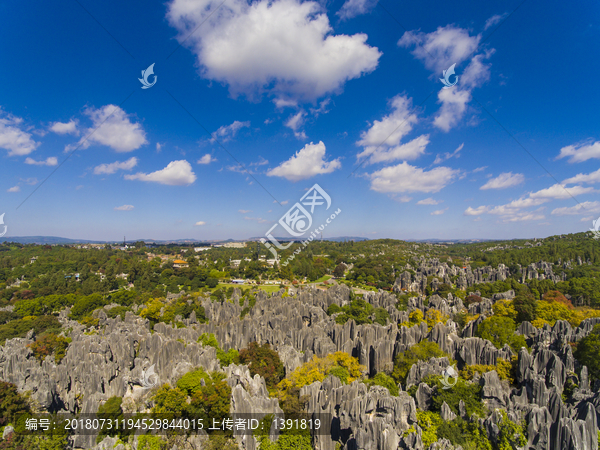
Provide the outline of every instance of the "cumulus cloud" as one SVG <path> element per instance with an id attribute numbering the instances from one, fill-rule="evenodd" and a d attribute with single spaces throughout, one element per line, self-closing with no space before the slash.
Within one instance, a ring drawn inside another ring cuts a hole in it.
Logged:
<path id="1" fill-rule="evenodd" d="M 454 157 L 459 158 L 460 156 L 460 152 L 464 146 L 464 143 L 461 143 L 457 149 L 455 151 L 451 153 L 447 152 L 442 155 L 438 154 L 433 164 L 438 164 Z"/>
<path id="2" fill-rule="evenodd" d="M 12 193 L 20 192 L 20 186 L 16 185 L 17 186 L 12 187 L 7 190 L 7 192 Z"/>
<path id="3" fill-rule="evenodd" d="M 411 99 L 405 96 L 399 95 L 390 100 L 390 106 L 394 111 L 380 120 L 375 120 L 369 129 L 361 133 L 361 139 L 355 143 L 363 147 L 363 151 L 357 155 L 357 160 L 368 158 L 368 164 L 399 160 L 413 160 L 424 154 L 429 141 L 429 135 L 423 135 L 405 144 L 400 144 L 402 138 L 412 131 L 413 127 L 418 121 L 417 115 L 411 112 Z"/>
<path id="4" fill-rule="evenodd" d="M 487 183 L 480 187 L 480 190 L 497 189 L 504 189 L 522 184 L 525 180 L 524 175 L 519 173 L 515 174 L 510 172 L 506 173 L 501 173 L 498 177 L 490 179 Z"/>
<path id="5" fill-rule="evenodd" d="M 562 207 L 554 209 L 551 213 L 553 215 L 563 216 L 566 215 L 576 215 L 594 213 L 600 213 L 600 201 L 589 201 L 570 207 Z"/>
<path id="6" fill-rule="evenodd" d="M 343 20 L 353 18 L 365 14 L 369 12 L 376 6 L 377 2 L 374 0 L 346 0 L 342 7 L 336 14 Z"/>
<path id="7" fill-rule="evenodd" d="M 310 178 L 316 175 L 330 173 L 342 167 L 339 158 L 329 162 L 325 161 L 326 155 L 326 149 L 325 145 L 322 141 L 317 144 L 307 144 L 292 157 L 275 168 L 267 171 L 267 176 L 273 176 L 282 177 L 294 182 Z"/>
<path id="8" fill-rule="evenodd" d="M 436 210 L 430 213 L 430 215 L 440 215 L 444 214 L 445 211 L 449 209 L 450 208 L 444 208 L 446 209 Z"/>
<path id="9" fill-rule="evenodd" d="M 217 139 L 222 142 L 226 142 L 232 139 L 237 133 L 240 129 L 246 127 L 250 127 L 250 121 L 241 122 L 236 120 L 231 124 L 226 126 L 222 126 L 212 135 L 217 137 L 210 138 L 212 143 Z"/>
<path id="10" fill-rule="evenodd" d="M 203 221 L 199 221 L 195 223 L 195 226 L 201 226 L 206 224 L 207 223 Z"/>
<path id="11" fill-rule="evenodd" d="M 581 173 L 571 178 L 564 180 L 562 184 L 576 184 L 580 183 L 591 184 L 600 183 L 600 169 L 588 174 L 583 174 Z"/>
<path id="12" fill-rule="evenodd" d="M 442 200 L 436 200 L 432 198 L 426 198 L 428 199 L 424 199 L 417 202 L 417 205 L 436 205 L 443 202 Z"/>
<path id="13" fill-rule="evenodd" d="M 444 27 L 439 27 L 436 31 L 429 33 L 410 31 L 405 32 L 402 37 L 398 42 L 399 46 L 407 48 L 414 47 L 412 54 L 418 59 L 422 60 L 427 68 L 433 72 L 440 73 L 454 63 L 458 64 L 463 61 L 476 50 L 481 39 L 481 35 L 474 36 L 470 36 L 468 30 L 452 25 L 448 25 Z"/>
<path id="14" fill-rule="evenodd" d="M 110 104 L 97 109 L 93 108 L 89 108 L 84 112 L 92 119 L 93 126 L 87 130 L 78 145 L 82 148 L 87 148 L 94 143 L 108 146 L 118 152 L 130 152 L 135 150 L 147 143 L 146 134 L 140 123 L 133 123 L 123 109 L 117 106 Z M 77 146 L 71 145 L 64 150 L 69 151 Z"/>
<path id="15" fill-rule="evenodd" d="M 178 32 L 178 41 L 191 48 L 196 57 L 203 77 L 228 84 L 232 95 L 243 93 L 253 97 L 267 91 L 280 102 L 312 101 L 326 94 L 339 91 L 347 80 L 358 78 L 376 69 L 381 54 L 377 49 L 366 44 L 367 34 L 343 35 L 334 35 L 325 10 L 319 3 L 313 1 L 283 0 L 259 0 L 249 4 L 246 0 L 232 0 L 225 3 L 215 12 L 222 2 L 218 0 L 172 0 L 168 7 L 167 20 Z M 190 35 L 200 23 L 204 24 Z"/>
<path id="16" fill-rule="evenodd" d="M 134 209 L 134 206 L 132 205 L 121 205 L 123 206 L 115 207 L 114 210 L 119 211 L 130 211 Z"/>
<path id="17" fill-rule="evenodd" d="M 205 165 L 217 161 L 215 157 L 214 159 L 211 154 L 206 154 L 200 158 L 197 162 L 197 164 L 201 164 Z"/>
<path id="18" fill-rule="evenodd" d="M 469 207 L 465 210 L 464 215 L 471 216 L 478 216 L 489 211 L 489 207 L 485 206 L 480 206 L 476 208 Z"/>
<path id="19" fill-rule="evenodd" d="M 26 164 L 33 165 L 39 165 L 54 166 L 58 165 L 58 161 L 56 157 L 49 157 L 45 160 L 38 161 L 33 159 L 34 158 L 27 157 L 25 161 Z"/>
<path id="20" fill-rule="evenodd" d="M 590 142 L 572 145 L 561 148 L 560 153 L 555 159 L 561 159 L 567 157 L 569 158 L 568 163 L 583 162 L 592 159 L 600 159 L 600 140 L 592 143 Z"/>
<path id="21" fill-rule="evenodd" d="M 595 192 L 592 187 L 584 187 L 580 186 L 566 187 L 562 184 L 555 184 L 552 186 L 529 194 L 529 197 L 535 199 L 566 199 L 591 192 Z"/>
<path id="22" fill-rule="evenodd" d="M 185 160 L 171 161 L 164 169 L 147 174 L 141 172 L 133 175 L 125 175 L 125 179 L 130 180 L 137 180 L 149 182 L 154 182 L 167 185 L 191 185 L 196 179 L 196 177 L 189 162 Z"/>
<path id="23" fill-rule="evenodd" d="M 137 165 L 138 161 L 137 157 L 133 157 L 128 160 L 123 162 L 116 162 L 108 164 L 102 164 L 94 168 L 94 174 L 112 174 L 119 170 L 131 170 Z"/>
<path id="24" fill-rule="evenodd" d="M 406 162 L 397 165 L 384 168 L 370 175 L 371 181 L 371 189 L 375 191 L 384 193 L 403 192 L 417 192 L 434 193 L 438 192 L 451 182 L 458 175 L 459 171 L 446 167 L 438 167 L 429 171 L 410 165 Z"/>
<path id="25" fill-rule="evenodd" d="M 4 114 L 0 108 L 0 148 L 8 149 L 8 156 L 23 156 L 32 153 L 41 144 L 32 140 L 32 135 L 22 129 L 23 125 L 23 119 L 9 114 Z"/>
<path id="26" fill-rule="evenodd" d="M 55 122 L 51 125 L 49 129 L 53 132 L 61 135 L 68 134 L 75 135 L 75 136 L 79 135 L 79 131 L 77 127 L 79 123 L 73 119 L 66 123 L 59 122 Z"/>

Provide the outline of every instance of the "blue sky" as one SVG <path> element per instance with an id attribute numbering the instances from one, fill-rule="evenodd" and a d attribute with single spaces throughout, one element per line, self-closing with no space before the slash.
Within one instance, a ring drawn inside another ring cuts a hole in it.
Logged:
<path id="1" fill-rule="evenodd" d="M 600 71 L 600 3 L 521 0 L 505 2 L 376 2 L 363 0 L 309 1 L 178 0 L 162 3 L 73 0 L 37 3 L 26 1 L 0 3 L 0 207 L 9 236 L 50 235 L 84 239 L 220 239 L 262 236 L 317 182 L 342 212 L 328 227 L 325 236 L 414 239 L 435 238 L 498 238 L 537 237 L 588 230 L 600 213 L 600 144 L 598 75 Z M 446 90 L 439 78 L 454 63 L 458 82 Z M 141 71 L 153 64 L 156 84 L 142 90 Z M 317 211 L 313 222 L 322 223 L 330 212 Z"/>

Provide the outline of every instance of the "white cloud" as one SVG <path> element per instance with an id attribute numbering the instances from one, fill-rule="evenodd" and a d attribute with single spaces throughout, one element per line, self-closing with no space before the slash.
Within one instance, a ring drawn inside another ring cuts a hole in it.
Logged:
<path id="1" fill-rule="evenodd" d="M 563 207 L 554 209 L 551 213 L 553 215 L 563 216 L 566 215 L 576 215 L 594 213 L 600 213 L 600 201 L 588 201 L 571 207 Z"/>
<path id="2" fill-rule="evenodd" d="M 116 162 L 108 164 L 102 164 L 94 168 L 94 174 L 112 174 L 119 170 L 131 170 L 137 165 L 138 161 L 137 157 L 133 157 L 128 160 L 123 162 Z"/>
<path id="3" fill-rule="evenodd" d="M 470 101 L 472 97 L 469 91 L 454 89 L 442 89 L 438 94 L 439 101 L 442 105 L 433 122 L 434 125 L 442 130 L 447 132 L 458 124 L 462 118 L 466 110 L 466 106 Z"/>
<path id="4" fill-rule="evenodd" d="M 405 96 L 399 95 L 390 100 L 390 106 L 394 111 L 380 120 L 375 120 L 369 129 L 361 133 L 361 139 L 355 143 L 365 149 L 357 155 L 357 160 L 368 157 L 368 164 L 380 162 L 400 160 L 413 160 L 424 154 L 429 141 L 429 135 L 422 135 L 407 143 L 400 145 L 402 138 L 412 131 L 413 125 L 418 122 L 417 114 L 411 113 L 411 99 Z"/>
<path id="5" fill-rule="evenodd" d="M 428 199 L 424 199 L 417 202 L 417 205 L 436 205 L 443 202 L 442 200 L 436 200 L 432 198 L 426 198 Z"/>
<path id="6" fill-rule="evenodd" d="M 469 207 L 465 210 L 464 215 L 471 216 L 478 216 L 484 213 L 488 212 L 489 208 L 488 206 L 480 206 L 476 208 Z"/>
<path id="7" fill-rule="evenodd" d="M 79 122 L 73 119 L 66 123 L 58 122 L 54 122 L 49 128 L 52 132 L 63 135 L 64 134 L 79 135 L 79 131 L 77 127 Z"/>
<path id="8" fill-rule="evenodd" d="M 433 164 L 438 164 L 454 157 L 459 158 L 460 156 L 460 152 L 464 146 L 464 143 L 461 143 L 457 149 L 452 153 L 447 152 L 442 155 L 438 154 Z"/>
<path id="9" fill-rule="evenodd" d="M 20 192 L 20 186 L 17 185 L 17 186 L 12 187 L 7 190 L 7 192 L 13 193 Z"/>
<path id="10" fill-rule="evenodd" d="M 567 179 L 562 182 L 563 185 L 570 184 L 575 184 L 582 183 L 589 184 L 600 183 L 600 169 L 588 174 L 583 174 L 581 173 L 571 178 Z"/>
<path id="11" fill-rule="evenodd" d="M 257 221 L 257 222 L 262 224 L 263 223 L 268 223 L 269 221 L 265 219 L 261 218 L 245 217 L 243 218 L 246 220 L 253 221 Z"/>
<path id="12" fill-rule="evenodd" d="M 568 199 L 580 195 L 592 192 L 595 192 L 593 188 L 589 187 L 575 186 L 566 188 L 563 184 L 555 184 L 552 186 L 529 194 L 529 198 L 540 199 Z"/>
<path id="13" fill-rule="evenodd" d="M 401 196 L 399 197 L 395 197 L 394 200 L 401 203 L 407 203 L 411 201 L 412 199 L 412 197 L 406 196 Z"/>
<path id="14" fill-rule="evenodd" d="M 245 210 L 241 209 L 237 211 L 240 213 L 245 214 L 252 212 L 251 210 Z"/>
<path id="15" fill-rule="evenodd" d="M 346 0 L 342 7 L 336 14 L 343 20 L 349 19 L 361 15 L 368 13 L 372 9 L 376 6 L 377 2 L 374 0 Z"/>
<path id="16" fill-rule="evenodd" d="M 522 184 L 525 180 L 524 175 L 519 173 L 515 174 L 510 172 L 506 173 L 501 173 L 498 177 L 490 179 L 487 183 L 480 187 L 480 190 L 497 189 L 504 189 Z"/>
<path id="17" fill-rule="evenodd" d="M 231 124 L 226 126 L 222 126 L 213 134 L 217 138 L 214 137 L 209 140 L 213 142 L 217 139 L 222 142 L 226 142 L 232 139 L 237 133 L 240 129 L 246 127 L 250 127 L 250 121 L 241 122 L 236 120 Z"/>
<path id="18" fill-rule="evenodd" d="M 177 29 L 179 42 L 189 46 L 197 57 L 202 76 L 228 84 L 232 94 L 245 93 L 251 96 L 267 91 L 276 97 L 288 101 L 299 100 L 312 101 L 328 93 L 339 91 L 347 80 L 357 78 L 376 69 L 381 52 L 366 44 L 367 34 L 333 35 L 326 12 L 320 4 L 312 1 L 284 0 L 259 0 L 249 4 L 246 0 L 231 0 L 222 5 L 215 14 L 215 10 L 222 2 L 218 0 L 173 0 L 169 5 L 167 16 L 170 25 Z M 201 27 L 191 34 L 196 27 L 205 20 Z"/>
<path id="19" fill-rule="evenodd" d="M 282 205 L 285 205 L 289 203 L 289 200 L 286 200 L 279 203 Z"/>
<path id="20" fill-rule="evenodd" d="M 503 222 L 516 222 L 525 221 L 540 220 L 545 219 L 545 215 L 534 212 L 521 212 L 510 215 L 508 215 L 502 218 Z"/>
<path id="21" fill-rule="evenodd" d="M 8 156 L 23 156 L 31 153 L 41 144 L 33 140 L 31 134 L 21 129 L 23 119 L 6 113 L 5 117 L 0 117 L 0 148 L 8 149 Z M 0 115 L 4 113 L 0 108 Z"/>
<path id="22" fill-rule="evenodd" d="M 141 172 L 133 175 L 125 175 L 125 179 L 130 180 L 139 180 L 149 182 L 155 182 L 167 185 L 190 185 L 196 180 L 196 176 L 192 170 L 191 165 L 185 160 L 171 161 L 164 169 L 147 174 Z"/>
<path id="23" fill-rule="evenodd" d="M 470 36 L 468 30 L 448 24 L 446 27 L 439 27 L 436 31 L 429 33 L 407 31 L 398 42 L 399 46 L 407 48 L 415 46 L 412 54 L 418 59 L 422 60 L 427 68 L 433 72 L 440 73 L 449 67 L 453 64 L 458 64 L 464 60 L 476 50 L 482 35 Z"/>
<path id="24" fill-rule="evenodd" d="M 386 167 L 370 175 L 371 181 L 371 189 L 380 192 L 418 192 L 435 193 L 439 191 L 453 180 L 458 175 L 459 171 L 446 167 L 438 167 L 429 171 L 410 165 L 406 162 L 394 166 Z"/>
<path id="25" fill-rule="evenodd" d="M 306 134 L 302 131 L 298 131 L 304 123 L 304 115 L 307 114 L 303 111 L 299 111 L 298 113 L 290 117 L 285 124 L 285 126 L 293 130 L 295 136 L 299 139 L 306 139 Z"/>
<path id="26" fill-rule="evenodd" d="M 84 133 L 85 134 L 79 142 L 82 148 L 88 148 L 91 144 L 95 143 L 107 146 L 118 152 L 129 152 L 140 148 L 142 145 L 147 144 L 146 135 L 140 123 L 132 123 L 130 119 L 123 109 L 117 106 L 109 104 L 98 109 L 88 108 L 85 112 L 92 120 L 93 126 Z M 69 145 L 64 151 L 69 151 L 76 147 L 76 145 Z"/>
<path id="27" fill-rule="evenodd" d="M 158 141 L 156 144 L 156 149 L 157 153 L 161 153 L 160 152 L 162 148 L 162 143 L 161 145 Z"/>
<path id="28" fill-rule="evenodd" d="M 207 223 L 203 221 L 199 221 L 195 223 L 195 226 L 201 226 L 206 224 Z"/>
<path id="29" fill-rule="evenodd" d="M 394 147 L 387 148 L 382 146 L 375 150 L 365 150 L 356 157 L 360 159 L 361 157 L 370 155 L 368 162 L 368 164 L 372 164 L 380 162 L 388 162 L 400 160 L 409 161 L 416 159 L 425 153 L 426 148 L 430 141 L 429 139 L 429 135 L 422 135 L 407 143 Z"/>
<path id="30" fill-rule="evenodd" d="M 430 215 L 440 215 L 444 214 L 445 211 L 449 209 L 450 208 L 444 208 L 446 209 L 436 210 L 430 213 Z"/>
<path id="31" fill-rule="evenodd" d="M 282 177 L 294 182 L 310 178 L 316 175 L 330 173 L 337 169 L 341 168 L 341 163 L 338 159 L 328 162 L 325 161 L 326 153 L 326 149 L 325 145 L 322 141 L 317 144 L 307 144 L 292 157 L 275 168 L 267 171 L 267 176 L 275 176 Z"/>
<path id="32" fill-rule="evenodd" d="M 25 183 L 30 185 L 34 185 L 38 183 L 38 179 L 34 177 L 33 178 L 21 179 L 20 180 Z"/>
<path id="33" fill-rule="evenodd" d="M 209 154 L 206 154 L 200 158 L 197 162 L 197 164 L 205 164 L 203 165 L 209 164 L 212 162 L 218 161 Z"/>
<path id="34" fill-rule="evenodd" d="M 495 15 L 486 20 L 485 26 L 484 27 L 484 31 L 500 22 L 509 15 L 507 14 L 509 13 L 505 13 L 500 15 Z"/>
<path id="35" fill-rule="evenodd" d="M 34 158 L 27 157 L 25 161 L 26 164 L 35 165 L 39 165 L 54 166 L 58 165 L 58 161 L 56 157 L 49 157 L 45 160 L 38 161 L 33 159 Z"/>
<path id="36" fill-rule="evenodd" d="M 123 206 L 115 207 L 114 210 L 119 211 L 130 211 L 134 209 L 134 206 L 132 205 L 121 205 Z"/>
<path id="37" fill-rule="evenodd" d="M 473 170 L 473 174 L 474 173 L 480 172 L 485 170 L 488 166 L 481 166 L 483 167 L 479 167 Z"/>
<path id="38" fill-rule="evenodd" d="M 600 159 L 600 140 L 593 143 L 590 142 L 572 145 L 561 148 L 560 153 L 555 159 L 561 159 L 569 156 L 569 163 L 582 162 L 592 159 Z"/>

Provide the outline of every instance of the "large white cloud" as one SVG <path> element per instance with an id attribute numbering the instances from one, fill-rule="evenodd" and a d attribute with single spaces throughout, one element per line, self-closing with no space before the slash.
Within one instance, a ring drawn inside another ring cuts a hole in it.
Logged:
<path id="1" fill-rule="evenodd" d="M 146 135 L 140 123 L 136 123 L 132 122 L 124 110 L 117 106 L 109 104 L 97 109 L 93 108 L 86 109 L 85 114 L 89 116 L 93 122 L 93 126 L 86 131 L 79 143 L 82 148 L 88 148 L 91 144 L 95 143 L 107 146 L 118 152 L 131 152 L 141 147 L 142 145 L 147 144 Z M 74 144 L 66 147 L 66 152 L 76 147 Z"/>
<path id="2" fill-rule="evenodd" d="M 519 173 L 515 174 L 509 172 L 507 173 L 501 173 L 498 177 L 490 179 L 487 183 L 480 187 L 480 190 L 497 189 L 504 189 L 516 186 L 523 183 L 525 179 L 524 175 Z"/>
<path id="3" fill-rule="evenodd" d="M 41 144 L 32 140 L 32 135 L 22 129 L 23 119 L 9 114 L 4 114 L 0 108 L 0 148 L 8 149 L 8 156 L 23 156 L 31 153 Z"/>
<path id="4" fill-rule="evenodd" d="M 220 4 L 221 0 L 173 0 L 168 7 L 167 20 L 178 32 L 178 40 L 191 48 L 198 60 L 202 76 L 228 84 L 232 95 L 243 93 L 252 96 L 268 91 L 281 101 L 312 101 L 326 94 L 340 90 L 345 82 L 373 71 L 377 66 L 381 54 L 377 49 L 366 44 L 367 34 L 334 35 L 325 11 L 317 2 L 290 0 L 259 0 L 250 4 L 245 0 L 229 0 L 216 11 Z M 190 35 L 193 30 L 206 19 L 206 22 Z"/>
<path id="5" fill-rule="evenodd" d="M 562 184 L 555 184 L 550 187 L 529 194 L 530 198 L 539 199 L 567 199 L 583 194 L 594 192 L 594 188 L 590 187 L 574 186 L 570 187 L 566 187 Z"/>
<path id="6" fill-rule="evenodd" d="M 386 167 L 380 170 L 370 174 L 371 182 L 371 189 L 383 193 L 414 192 L 436 193 L 442 189 L 447 185 L 458 175 L 459 171 L 446 167 L 438 167 L 428 171 L 418 167 L 410 165 L 406 162 L 393 166 Z"/>
<path id="7" fill-rule="evenodd" d="M 133 157 L 128 160 L 121 162 L 117 161 L 113 163 L 107 164 L 102 164 L 94 168 L 94 174 L 112 174 L 119 170 L 131 170 L 137 165 L 138 161 L 137 157 Z"/>
<path id="8" fill-rule="evenodd" d="M 273 176 L 282 177 L 294 182 L 310 178 L 316 175 L 330 173 L 337 169 L 341 168 L 341 163 L 338 159 L 328 162 L 325 160 L 326 156 L 326 148 L 323 142 L 314 145 L 312 142 L 304 147 L 288 160 L 282 163 L 276 168 L 267 171 L 267 176 Z"/>
<path id="9" fill-rule="evenodd" d="M 133 175 L 125 175 L 125 179 L 130 180 L 137 180 L 149 182 L 154 182 L 167 185 L 191 185 L 196 179 L 196 177 L 189 162 L 185 160 L 171 161 L 164 169 L 147 174 L 141 172 Z"/>
<path id="10" fill-rule="evenodd" d="M 591 142 L 580 144 L 571 145 L 561 148 L 560 153 L 555 159 L 561 159 L 569 156 L 568 162 L 573 163 L 586 161 L 590 159 L 600 159 L 600 140 L 592 143 Z"/>

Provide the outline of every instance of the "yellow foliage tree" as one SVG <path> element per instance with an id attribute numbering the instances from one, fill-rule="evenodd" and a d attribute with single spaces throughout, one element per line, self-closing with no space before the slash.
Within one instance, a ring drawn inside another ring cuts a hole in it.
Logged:
<path id="1" fill-rule="evenodd" d="M 439 310 L 433 309 L 429 309 L 425 315 L 425 320 L 428 326 L 428 330 L 430 330 L 438 323 L 444 323 L 448 320 L 448 316 L 442 314 Z"/>
<path id="2" fill-rule="evenodd" d="M 280 399 L 285 400 L 290 390 L 297 389 L 315 382 L 316 381 L 322 382 L 331 372 L 339 368 L 347 370 L 348 375 L 347 382 L 352 382 L 361 377 L 366 370 L 365 366 L 359 364 L 358 359 L 353 357 L 346 353 L 342 352 L 336 352 L 323 358 L 313 356 L 313 359 L 299 367 L 291 373 L 277 385 L 277 395 Z"/>
<path id="3" fill-rule="evenodd" d="M 513 320 L 516 320 L 518 314 L 515 308 L 512 300 L 498 300 L 492 307 L 494 315 L 508 317 Z"/>
<path id="4" fill-rule="evenodd" d="M 558 302 L 539 301 L 537 308 L 537 317 L 546 321 L 552 326 L 556 323 L 557 320 L 566 320 L 574 326 L 578 326 L 581 321 L 577 316 L 574 310 L 568 308 L 568 306 Z"/>
<path id="5" fill-rule="evenodd" d="M 403 322 L 398 325 L 401 326 L 405 326 L 409 328 L 415 325 L 419 324 L 424 320 L 424 316 L 421 310 L 416 309 L 409 314 L 409 318 L 408 322 Z"/>

